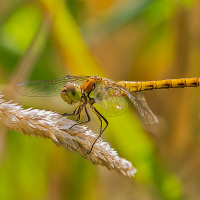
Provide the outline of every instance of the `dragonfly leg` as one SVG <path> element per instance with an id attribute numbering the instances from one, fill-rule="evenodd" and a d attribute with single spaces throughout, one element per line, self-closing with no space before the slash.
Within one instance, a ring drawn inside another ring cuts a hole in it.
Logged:
<path id="1" fill-rule="evenodd" d="M 89 121 L 91 120 L 86 107 L 85 106 L 85 111 L 87 118 L 87 120 L 82 122 L 77 122 L 79 123 L 73 124 L 70 128 L 70 130 L 73 126 L 77 125 L 81 125 L 80 124 L 91 122 Z M 83 107 L 81 107 L 81 112 L 80 110 L 79 116 L 77 120 L 77 121 L 80 120 L 80 119 L 82 115 L 82 111 Z"/>
<path id="2" fill-rule="evenodd" d="M 83 106 L 81 104 L 78 108 L 77 113 L 78 116 L 76 120 L 74 121 L 79 121 L 81 119 L 82 115 Z"/>
<path id="3" fill-rule="evenodd" d="M 67 116 L 74 116 L 79 115 L 80 111 L 80 105 L 76 106 L 78 107 L 72 112 L 74 113 L 64 113 L 60 115 Z"/>
<path id="4" fill-rule="evenodd" d="M 60 115 L 65 116 L 74 116 L 78 115 L 78 113 L 74 114 L 76 113 L 64 113 Z M 59 114 L 60 114 L 60 113 L 59 112 Z"/>
<path id="5" fill-rule="evenodd" d="M 101 123 L 100 133 L 93 143 L 89 152 L 86 153 L 89 154 L 90 154 L 94 146 L 94 145 L 96 142 L 101 136 L 103 132 L 104 132 L 108 125 L 108 120 L 107 122 L 106 118 L 104 118 L 94 106 L 91 106 L 91 108 L 92 108 L 94 112 L 97 116 L 99 119 Z M 106 125 L 102 131 L 102 120 L 105 120 L 103 121 L 107 124 Z"/>
<path id="6" fill-rule="evenodd" d="M 82 115 L 82 111 L 83 107 L 81 104 L 79 104 L 76 109 L 75 109 L 73 113 L 65 113 L 61 115 L 66 116 L 77 116 L 78 114 L 78 117 L 75 121 L 81 120 L 80 119 Z M 70 129 L 74 126 L 79 124 L 80 123 L 76 123 L 74 124 L 70 127 L 68 128 Z M 87 111 L 86 114 L 88 115 Z"/>

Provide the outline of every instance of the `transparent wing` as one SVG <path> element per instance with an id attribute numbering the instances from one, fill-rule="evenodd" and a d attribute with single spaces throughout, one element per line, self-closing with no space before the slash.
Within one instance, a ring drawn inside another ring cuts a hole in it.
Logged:
<path id="1" fill-rule="evenodd" d="M 107 116 L 114 116 L 123 114 L 127 109 L 128 107 L 128 105 L 126 101 L 119 91 L 115 90 L 112 88 L 107 86 L 102 83 L 97 83 L 95 88 L 96 89 L 92 91 L 90 95 L 91 98 L 94 98 L 95 103 L 94 105 L 95 107 L 102 115 Z"/>
<path id="2" fill-rule="evenodd" d="M 143 94 L 144 93 L 139 92 L 135 92 L 133 94 L 133 92 L 131 93 L 127 92 L 127 95 L 139 112 L 142 119 L 144 123 L 149 124 L 153 124 L 158 123 L 158 120 L 154 113 L 153 113 L 149 107 Z"/>
<path id="3" fill-rule="evenodd" d="M 81 84 L 89 78 L 89 76 L 66 76 L 66 77 L 50 80 L 31 81 L 27 82 L 17 83 L 16 85 L 16 89 L 18 93 L 24 96 L 35 97 L 40 97 L 38 96 L 44 97 L 55 96 L 60 95 L 61 88 L 68 82 L 72 82 L 77 84 L 79 85 Z"/>
<path id="4" fill-rule="evenodd" d="M 158 123 L 157 117 L 155 115 L 148 106 L 148 105 L 144 96 L 143 93 L 139 92 L 131 92 L 127 90 L 128 89 L 114 82 L 104 78 L 103 81 L 105 86 L 106 85 L 108 86 L 104 87 L 100 87 L 99 89 L 105 92 L 101 93 L 103 94 L 103 98 L 109 98 L 105 96 L 112 96 L 116 97 L 121 98 L 121 94 L 128 96 L 128 97 L 134 105 L 139 112 L 142 119 L 144 123 L 149 124 L 153 124 Z M 109 91 L 107 93 L 106 90 L 108 90 Z M 113 89 L 110 90 L 110 87 L 111 88 Z M 111 91 L 110 93 L 109 90 Z"/>

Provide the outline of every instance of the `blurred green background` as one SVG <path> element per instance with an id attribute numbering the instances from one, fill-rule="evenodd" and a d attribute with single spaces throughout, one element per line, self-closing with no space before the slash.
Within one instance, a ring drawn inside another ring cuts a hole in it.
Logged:
<path id="1" fill-rule="evenodd" d="M 198 77 L 200 73 L 200 1 L 196 0 L 109 0 L 105 1 L 97 0 L 0 0 L 0 82 L 2 92 L 7 100 L 14 99 L 26 108 L 31 107 L 61 112 L 69 112 L 74 109 L 58 98 L 27 98 L 17 96 L 11 86 L 20 81 L 53 79 L 70 75 L 97 75 L 109 78 L 116 81 L 121 80 L 140 81 L 187 77 Z M 185 199 L 195 200 L 200 198 L 200 151 L 199 147 L 200 141 L 200 101 L 200 88 L 186 88 L 152 91 L 144 92 L 149 106 L 158 117 L 159 124 L 148 126 L 142 123 L 130 102 L 129 110 L 124 115 L 108 118 L 109 126 L 103 135 L 103 139 L 108 142 L 118 151 L 119 155 L 131 161 L 138 171 L 134 178 L 129 178 L 101 167 L 92 165 L 81 157 L 56 146 L 50 141 L 39 138 L 25 136 L 19 133 L 0 129 L 0 199 L 4 200 L 15 199 L 28 199 L 32 200 L 39 199 L 79 199 L 130 200 L 134 199 L 151 200 L 162 199 L 166 200 Z M 92 113 L 92 121 L 88 125 L 96 134 L 99 130 L 99 122 Z"/>

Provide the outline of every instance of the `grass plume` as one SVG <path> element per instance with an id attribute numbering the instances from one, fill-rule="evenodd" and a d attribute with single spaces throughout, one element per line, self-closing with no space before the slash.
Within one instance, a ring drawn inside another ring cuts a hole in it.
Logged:
<path id="1" fill-rule="evenodd" d="M 95 134 L 85 126 L 76 125 L 70 128 L 76 122 L 60 115 L 60 114 L 50 111 L 43 110 L 30 108 L 26 109 L 16 103 L 2 99 L 3 95 L 0 95 L 0 123 L 4 126 L 8 128 L 22 133 L 26 135 L 40 136 L 41 137 L 51 139 L 56 145 L 64 148 L 69 151 L 79 154 L 84 158 L 91 161 L 92 163 L 104 166 L 110 170 L 114 170 L 119 172 L 127 176 L 133 176 L 136 170 L 129 161 L 119 157 L 116 151 L 106 142 L 104 142 L 100 137 L 95 144 L 93 149 L 91 153 L 87 154 L 90 149 L 93 142 L 98 135 Z"/>

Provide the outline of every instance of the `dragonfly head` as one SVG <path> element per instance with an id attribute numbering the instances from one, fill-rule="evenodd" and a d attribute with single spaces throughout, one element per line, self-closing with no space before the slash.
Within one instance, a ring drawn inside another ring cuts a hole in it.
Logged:
<path id="1" fill-rule="evenodd" d="M 66 83 L 64 87 L 62 87 L 60 95 L 61 95 L 62 99 L 68 103 L 69 104 L 73 104 L 78 102 L 79 100 L 80 102 L 81 96 L 81 91 L 79 86 L 73 83 L 69 82 L 67 83 Z"/>

